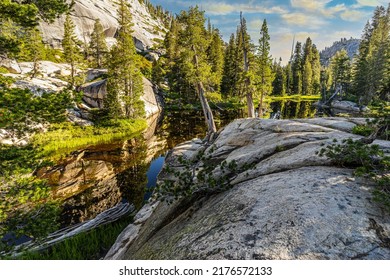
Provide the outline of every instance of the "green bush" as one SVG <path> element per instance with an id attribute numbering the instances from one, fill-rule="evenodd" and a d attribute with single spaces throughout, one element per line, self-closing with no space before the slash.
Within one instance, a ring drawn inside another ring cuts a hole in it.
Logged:
<path id="1" fill-rule="evenodd" d="M 24 133 L 34 131 L 34 125 L 40 123 L 58 123 L 66 120 L 66 109 L 72 106 L 72 94 L 68 91 L 64 91 L 56 93 L 43 93 L 42 96 L 36 96 L 27 89 L 0 89 L 0 113 L 2 117 L 0 120 L 0 128 L 4 128 L 14 132 L 19 136 L 23 135 Z"/>
<path id="2" fill-rule="evenodd" d="M 231 180 L 238 174 L 246 171 L 254 167 L 251 165 L 247 165 L 239 166 L 235 160 L 229 161 L 216 161 L 212 159 L 211 154 L 215 148 L 212 147 L 208 153 L 200 152 L 197 154 L 196 158 L 192 160 L 188 160 L 181 156 L 177 158 L 179 163 L 183 168 L 179 171 L 178 171 L 168 166 L 162 172 L 172 176 L 175 179 L 167 179 L 155 187 L 155 194 L 158 199 L 165 201 L 169 203 L 176 199 L 183 197 L 192 197 L 195 195 L 202 195 L 222 192 L 231 188 Z M 220 175 L 216 177 L 214 171 L 219 169 Z"/>
<path id="3" fill-rule="evenodd" d="M 374 128 L 370 126 L 366 125 L 357 125 L 352 129 L 352 133 L 358 135 L 364 136 L 368 136 L 372 134 L 374 132 Z"/>

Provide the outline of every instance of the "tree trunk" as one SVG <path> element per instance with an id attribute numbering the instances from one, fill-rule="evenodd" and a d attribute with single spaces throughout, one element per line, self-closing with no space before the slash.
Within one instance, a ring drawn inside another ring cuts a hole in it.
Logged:
<path id="1" fill-rule="evenodd" d="M 205 96 L 205 91 L 202 82 L 199 81 L 197 85 L 198 87 L 198 93 L 199 97 L 202 107 L 205 118 L 206 123 L 208 128 L 208 134 L 211 135 L 217 132 L 213 116 L 213 114 L 207 100 Z"/>
<path id="2" fill-rule="evenodd" d="M 248 117 L 250 118 L 254 118 L 255 116 L 253 100 L 253 96 L 251 91 L 249 88 L 250 84 L 250 80 L 248 76 L 245 81 L 245 88 L 247 92 L 246 94 L 248 113 Z M 249 68 L 248 53 L 245 44 L 245 34 L 243 28 L 242 29 L 243 25 L 242 11 L 240 14 L 240 19 L 242 36 L 243 42 L 244 62 L 244 70 L 247 74 L 249 70 Z"/>
<path id="3" fill-rule="evenodd" d="M 259 118 L 262 118 L 263 116 L 263 104 L 264 94 L 262 91 L 259 105 Z"/>
<path id="4" fill-rule="evenodd" d="M 246 95 L 248 111 L 248 117 L 250 118 L 254 118 L 255 116 L 255 112 L 253 100 L 252 92 L 250 92 L 248 91 Z"/>
<path id="5" fill-rule="evenodd" d="M 207 125 L 208 129 L 208 135 L 210 138 L 213 134 L 217 132 L 213 116 L 213 114 L 207 100 L 205 96 L 205 90 L 203 84 L 200 80 L 197 83 L 198 94 L 202 107 L 205 118 L 205 121 Z M 195 46 L 192 46 L 192 50 L 194 51 L 194 61 L 197 72 L 198 70 L 198 55 L 197 57 Z"/>

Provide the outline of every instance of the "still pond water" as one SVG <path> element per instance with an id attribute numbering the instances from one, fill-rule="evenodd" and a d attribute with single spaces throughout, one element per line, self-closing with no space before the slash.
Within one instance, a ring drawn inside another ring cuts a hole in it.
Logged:
<path id="1" fill-rule="evenodd" d="M 61 225 L 64 227 L 92 219 L 102 212 L 113 207 L 122 201 L 129 201 L 137 208 L 141 208 L 145 200 L 150 194 L 150 190 L 155 186 L 158 174 L 164 162 L 166 153 L 178 144 L 196 137 L 203 138 L 206 132 L 205 122 L 200 112 L 191 112 L 173 111 L 149 120 L 148 130 L 143 135 L 134 139 L 116 142 L 87 148 L 81 151 L 76 152 L 70 157 L 44 174 L 55 190 L 55 195 L 63 200 L 63 208 L 61 216 Z M 268 104 L 266 117 L 271 117 L 275 115 L 283 119 L 304 118 L 313 117 L 316 112 L 312 105 L 312 101 L 299 102 L 289 101 L 281 101 Z M 242 112 L 228 115 L 216 112 L 215 116 L 217 128 L 221 128 L 236 118 L 245 117 Z"/>

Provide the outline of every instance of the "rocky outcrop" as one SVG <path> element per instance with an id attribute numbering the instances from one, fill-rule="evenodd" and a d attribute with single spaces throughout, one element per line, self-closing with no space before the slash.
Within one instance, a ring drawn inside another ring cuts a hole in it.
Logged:
<path id="1" fill-rule="evenodd" d="M 197 196 L 190 199 L 182 199 L 170 204 L 154 201 L 146 205 L 136 217 L 134 222 L 121 234 L 105 259 L 390 259 L 390 216 L 373 200 L 369 181 L 354 178 L 352 170 L 333 166 L 330 160 L 319 156 L 316 152 L 335 139 L 360 138 L 349 133 L 355 124 L 365 122 L 359 119 L 325 118 L 306 120 L 272 120 L 246 119 L 236 120 L 222 130 L 212 145 L 208 147 L 198 140 L 185 143 L 175 148 L 165 163 L 175 170 L 183 169 L 183 163 L 178 161 L 179 155 L 185 158 L 195 158 L 199 151 L 203 151 L 216 165 L 212 173 L 216 179 L 222 176 L 221 162 L 237 162 L 237 168 L 228 175 L 231 188 L 224 192 Z M 390 153 L 390 141 L 375 141 L 386 153 Z M 163 180 L 172 173 L 161 172 L 159 179 Z M 199 171 L 203 164 L 197 161 Z"/>
<path id="2" fill-rule="evenodd" d="M 25 62 L 19 63 L 20 70 L 17 74 L 13 73 L 4 74 L 4 75 L 12 78 L 16 81 L 10 86 L 12 87 L 24 89 L 28 89 L 34 94 L 39 96 L 43 93 L 56 92 L 63 90 L 68 86 L 68 82 L 64 81 L 66 77 L 70 75 L 70 68 L 69 64 L 60 63 L 56 63 L 48 61 L 39 61 L 37 64 L 37 73 L 35 77 L 31 79 L 30 74 L 33 70 L 33 62 Z M 77 74 L 81 73 L 81 70 L 77 70 Z"/>
<path id="3" fill-rule="evenodd" d="M 88 105 L 94 108 L 100 108 L 100 109 L 104 107 L 104 100 L 107 94 L 107 90 L 106 86 L 107 84 L 106 80 L 100 80 L 86 84 L 81 87 L 81 91 L 83 92 L 83 101 Z M 145 108 L 146 116 L 149 117 L 161 111 L 161 106 L 157 99 L 158 99 L 157 95 L 158 93 L 154 86 L 150 81 L 143 77 L 144 93 L 141 99 L 145 103 Z"/>
<path id="4" fill-rule="evenodd" d="M 358 39 L 351 38 L 347 40 L 346 38 L 343 38 L 339 41 L 334 42 L 332 46 L 331 47 L 327 47 L 322 51 L 320 53 L 320 58 L 321 64 L 327 66 L 329 65 L 332 58 L 337 52 L 342 50 L 345 49 L 350 59 L 352 60 L 354 56 L 358 53 L 359 46 L 360 44 L 360 40 Z"/>
<path id="5" fill-rule="evenodd" d="M 115 37 L 118 28 L 117 15 L 117 7 L 114 1 L 108 0 L 76 0 L 71 15 L 72 20 L 75 24 L 75 33 L 79 40 L 83 42 L 89 42 L 96 18 L 100 20 L 104 29 L 105 34 L 107 38 L 107 42 L 111 45 L 115 42 Z M 133 29 L 133 35 L 135 39 L 136 48 L 140 51 L 145 51 L 155 44 L 156 39 L 163 39 L 165 31 L 164 25 L 158 20 L 152 17 L 149 13 L 146 7 L 137 0 L 128 0 L 130 5 L 134 24 Z M 65 16 L 62 16 L 52 24 L 44 22 L 40 22 L 40 28 L 42 32 L 44 40 L 52 46 L 56 48 L 60 48 L 64 33 L 63 28 Z"/>

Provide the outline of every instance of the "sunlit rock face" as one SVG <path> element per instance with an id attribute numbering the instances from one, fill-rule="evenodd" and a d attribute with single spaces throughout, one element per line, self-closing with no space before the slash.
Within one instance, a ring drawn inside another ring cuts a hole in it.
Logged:
<path id="1" fill-rule="evenodd" d="M 81 90 L 83 93 L 83 101 L 89 106 L 100 109 L 104 108 L 104 100 L 107 94 L 107 80 L 98 80 L 100 81 L 91 82 L 82 86 Z M 160 112 L 161 110 L 161 105 L 158 101 L 158 91 L 151 82 L 147 79 L 143 77 L 144 94 L 141 96 L 141 100 L 144 102 L 146 117 L 149 117 Z"/>
<path id="2" fill-rule="evenodd" d="M 373 202 L 370 182 L 353 177 L 353 170 L 332 166 L 331 161 L 315 153 L 335 139 L 360 138 L 350 133 L 352 129 L 362 119 L 320 118 L 304 120 L 273 120 L 245 119 L 235 120 L 221 131 L 212 146 L 207 148 L 198 140 L 190 141 L 176 147 L 165 162 L 175 171 L 160 173 L 159 180 L 164 180 L 183 167 L 178 158 L 196 159 L 196 153 L 202 150 L 215 162 L 235 161 L 238 166 L 231 179 L 232 188 L 221 193 L 199 196 L 191 200 L 180 200 L 170 204 L 156 202 L 146 205 L 140 213 L 145 213 L 124 231 L 106 258 L 111 259 L 325 259 L 390 259 L 390 218 L 377 203 Z M 390 153 L 390 141 L 375 141 L 385 152 Z M 212 170 L 213 178 L 223 177 L 220 166 Z M 249 163 L 253 168 L 241 168 Z"/>
<path id="3" fill-rule="evenodd" d="M 89 42 L 96 18 L 100 20 L 104 29 L 105 34 L 107 38 L 107 42 L 111 45 L 115 43 L 115 37 L 118 28 L 117 15 L 117 7 L 114 1 L 108 0 L 76 0 L 71 13 L 71 17 L 75 25 L 75 32 L 79 40 L 83 42 Z M 148 12 L 146 7 L 137 0 L 128 0 L 132 14 L 134 26 L 133 27 L 133 36 L 135 39 L 136 48 L 140 51 L 145 51 L 154 45 L 156 39 L 163 39 L 165 31 L 164 25 L 158 20 L 153 18 Z M 64 31 L 63 27 L 66 16 L 62 16 L 52 24 L 41 22 L 40 27 L 43 35 L 44 41 L 57 48 L 61 47 Z"/>

